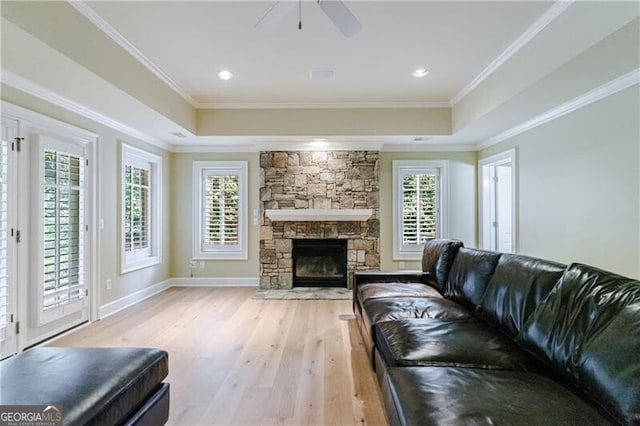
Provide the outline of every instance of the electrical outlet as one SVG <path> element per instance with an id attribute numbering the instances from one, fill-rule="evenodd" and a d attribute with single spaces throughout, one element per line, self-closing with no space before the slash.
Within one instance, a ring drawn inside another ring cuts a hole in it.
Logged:
<path id="1" fill-rule="evenodd" d="M 196 261 L 194 260 L 190 261 L 189 262 L 189 267 L 192 268 L 196 268 Z"/>
<path id="2" fill-rule="evenodd" d="M 111 290 L 112 288 L 112 281 L 111 279 L 107 279 L 106 282 L 106 290 Z"/>
<path id="3" fill-rule="evenodd" d="M 205 267 L 205 261 L 200 261 L 199 263 L 199 267 L 200 269 L 204 269 Z"/>
<path id="4" fill-rule="evenodd" d="M 404 261 L 400 261 L 399 264 L 399 268 L 401 269 L 405 269 L 406 267 L 406 263 Z"/>

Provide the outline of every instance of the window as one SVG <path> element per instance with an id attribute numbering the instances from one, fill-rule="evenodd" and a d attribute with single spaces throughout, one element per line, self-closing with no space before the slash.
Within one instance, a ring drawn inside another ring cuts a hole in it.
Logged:
<path id="1" fill-rule="evenodd" d="M 122 273 L 128 272 L 160 263 L 161 259 L 160 220 L 160 205 L 162 158 L 158 156 L 122 143 L 122 218 L 122 242 L 122 252 L 121 263 Z"/>
<path id="2" fill-rule="evenodd" d="M 394 208 L 393 213 L 394 233 L 393 237 L 394 241 L 393 256 L 394 260 L 413 260 L 420 259 L 424 243 L 429 239 L 446 237 L 445 217 L 448 161 L 413 161 L 395 160 L 393 164 L 393 186 Z"/>
<path id="3" fill-rule="evenodd" d="M 195 161 L 193 165 L 194 195 L 194 214 L 193 259 L 247 259 L 247 192 L 246 188 L 247 174 L 247 162 L 239 161 Z"/>

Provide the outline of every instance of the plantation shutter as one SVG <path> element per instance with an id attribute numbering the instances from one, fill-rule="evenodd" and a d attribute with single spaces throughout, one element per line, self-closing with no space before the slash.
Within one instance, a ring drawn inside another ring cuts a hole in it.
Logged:
<path id="1" fill-rule="evenodd" d="M 85 295 L 85 238 L 84 227 L 85 201 L 84 197 L 85 171 L 85 161 L 81 148 L 60 141 L 43 138 L 40 149 L 41 187 L 41 235 L 42 275 L 41 322 L 47 322 L 85 307 L 82 300 Z"/>
<path id="2" fill-rule="evenodd" d="M 439 176 L 438 169 L 427 173 L 413 173 L 403 174 L 401 186 L 402 208 L 402 223 L 401 232 L 403 245 L 420 245 L 430 239 L 436 238 L 438 231 L 437 227 L 438 209 L 438 180 Z"/>
<path id="3" fill-rule="evenodd" d="M 219 245 L 235 245 L 239 244 L 239 176 L 235 175 L 205 175 L 203 188 L 204 190 L 204 210 L 203 215 L 204 223 L 203 242 L 204 246 Z"/>
<path id="4" fill-rule="evenodd" d="M 125 230 L 125 251 L 128 252 L 144 250 L 146 254 L 150 247 L 150 206 L 151 202 L 150 181 L 150 164 L 127 164 L 125 167 L 125 218 L 124 222 Z"/>

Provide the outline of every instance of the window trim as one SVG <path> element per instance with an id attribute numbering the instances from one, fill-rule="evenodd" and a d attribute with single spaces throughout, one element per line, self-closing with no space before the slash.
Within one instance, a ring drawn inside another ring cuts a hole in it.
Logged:
<path id="1" fill-rule="evenodd" d="M 448 223 L 448 210 L 449 192 L 448 177 L 449 161 L 445 160 L 392 160 L 392 184 L 393 212 L 392 216 L 393 224 L 393 261 L 413 261 L 421 259 L 423 249 L 422 245 L 411 246 L 402 244 L 401 236 L 402 234 L 402 192 L 400 175 L 404 173 L 413 171 L 417 173 L 437 169 L 439 173 L 440 181 L 438 195 L 438 224 L 436 238 L 447 238 L 449 234 Z"/>
<path id="2" fill-rule="evenodd" d="M 193 204 L 194 208 L 193 215 L 192 254 L 192 259 L 197 260 L 248 260 L 248 190 L 247 186 L 248 178 L 248 161 L 193 161 Z M 231 246 L 221 246 L 214 249 L 204 250 L 203 245 L 203 184 L 204 175 L 228 173 L 238 176 L 238 234 L 239 244 Z"/>
<path id="3" fill-rule="evenodd" d="M 162 235 L 161 231 L 162 217 L 161 207 L 162 203 L 162 180 L 163 162 L 160 156 L 122 142 L 120 167 L 121 171 L 120 192 L 121 213 L 120 220 L 121 273 L 123 274 L 162 263 Z M 125 174 L 127 165 L 134 165 L 141 162 L 150 163 L 150 203 L 151 211 L 149 217 L 151 224 L 149 231 L 150 248 L 133 254 L 126 251 L 125 221 L 126 213 L 125 197 L 126 189 Z"/>

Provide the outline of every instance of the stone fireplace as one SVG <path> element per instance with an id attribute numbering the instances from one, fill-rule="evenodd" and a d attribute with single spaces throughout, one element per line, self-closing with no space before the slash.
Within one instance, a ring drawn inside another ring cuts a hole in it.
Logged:
<path id="1" fill-rule="evenodd" d="M 331 239 L 342 240 L 346 247 L 347 286 L 351 288 L 354 270 L 378 269 L 380 264 L 379 241 L 379 178 L 378 161 L 379 155 L 377 151 L 289 151 L 285 152 L 260 152 L 261 177 L 260 199 L 263 224 L 260 233 L 260 288 L 292 288 L 294 281 L 293 247 L 294 241 Z M 276 213 L 288 213 L 283 216 Z"/>

